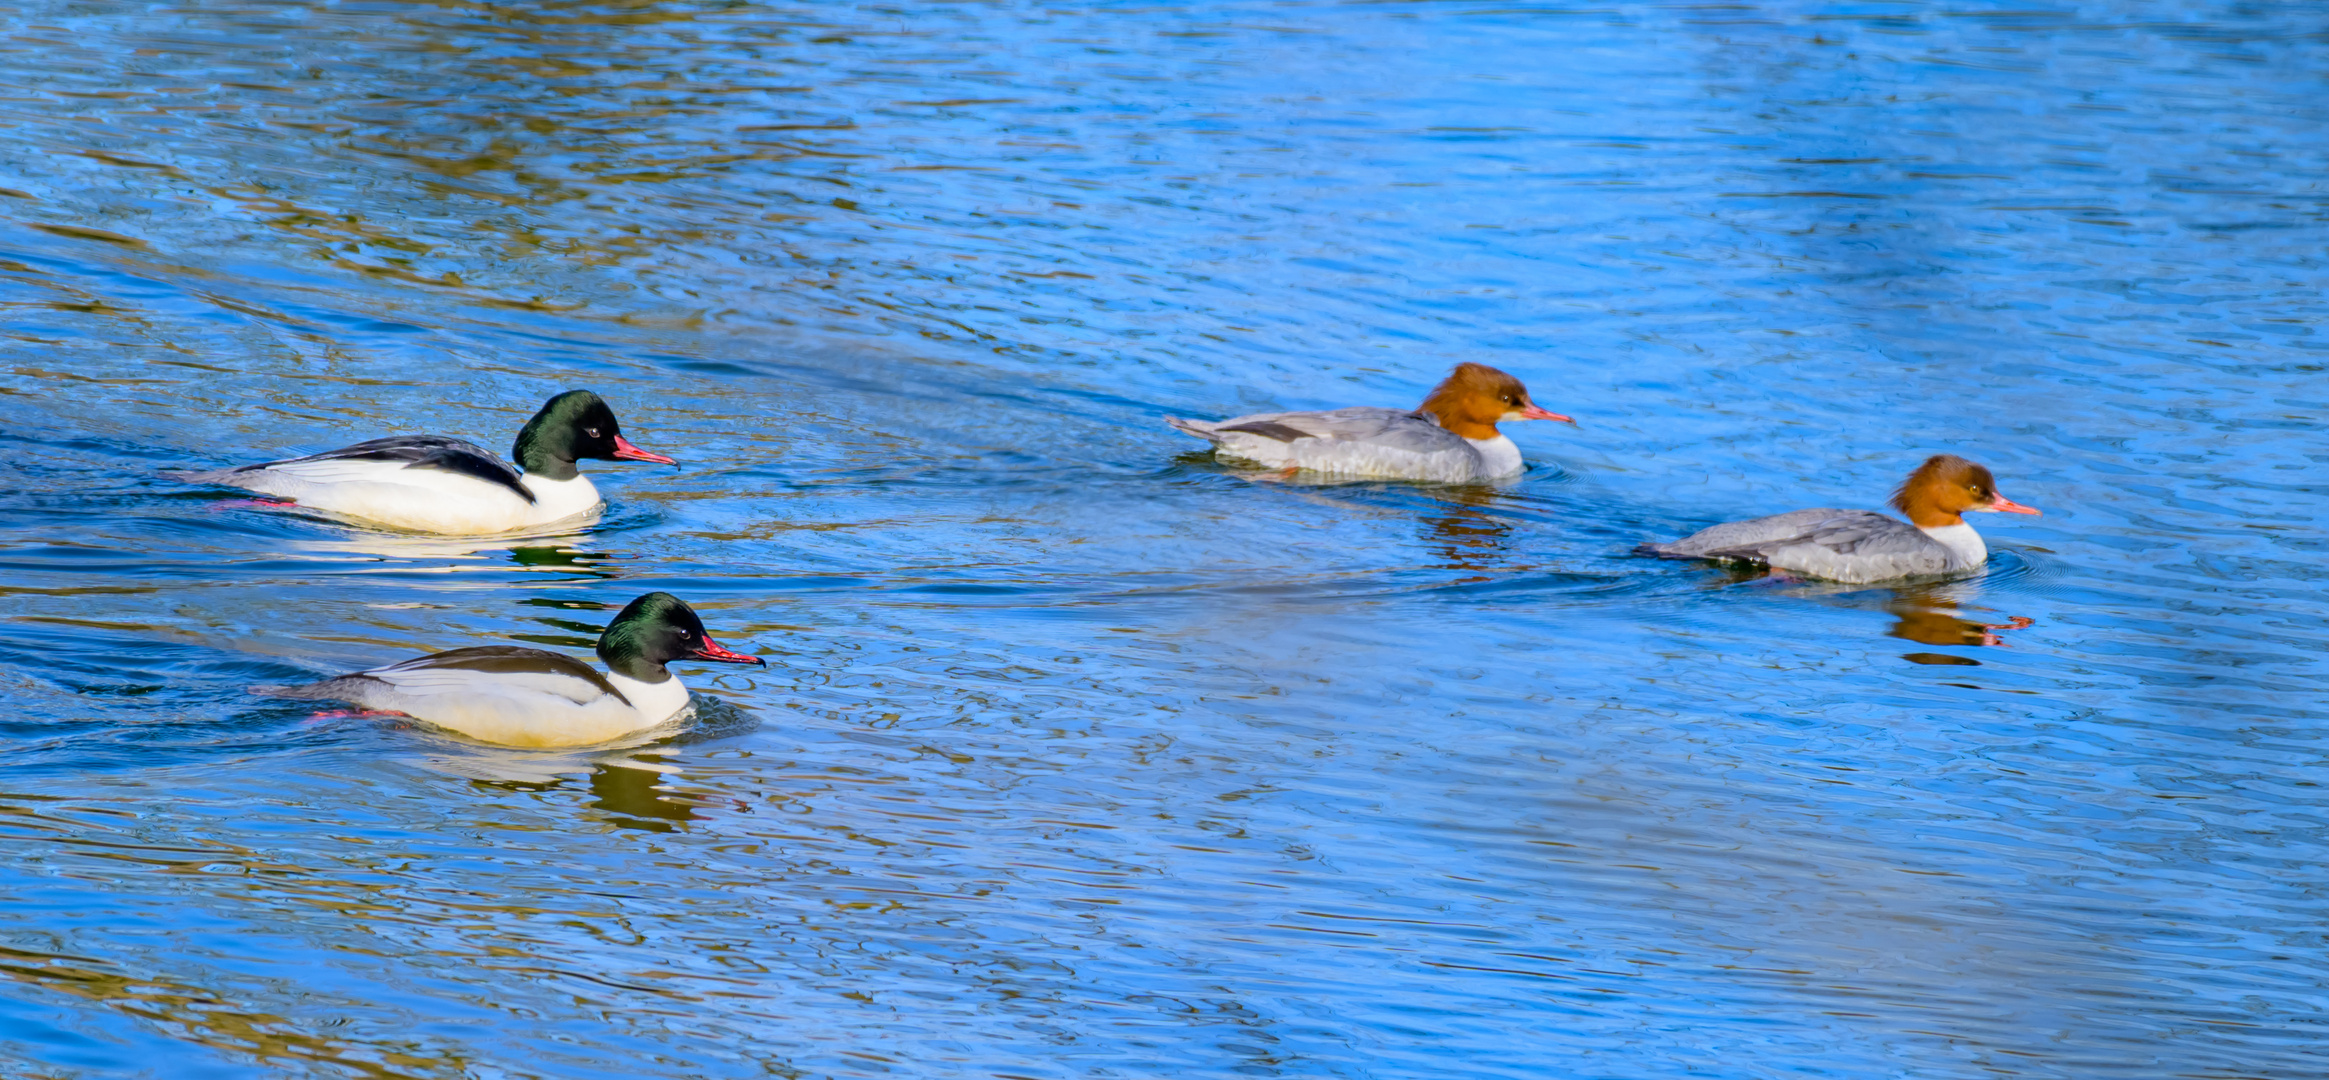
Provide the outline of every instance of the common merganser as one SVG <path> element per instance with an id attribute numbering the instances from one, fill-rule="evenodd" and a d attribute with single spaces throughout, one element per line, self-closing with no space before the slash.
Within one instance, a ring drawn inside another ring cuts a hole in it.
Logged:
<path id="1" fill-rule="evenodd" d="M 1738 561 L 1845 583 L 1862 583 L 1953 572 L 1983 565 L 1989 552 L 1980 536 L 1960 515 L 1967 510 L 2038 515 L 2040 511 L 2002 497 L 1988 468 L 1946 453 L 1929 458 L 1902 483 L 1889 502 L 1908 518 L 1908 523 L 1869 510 L 1811 509 L 1716 525 L 1670 543 L 1640 545 L 1638 552 L 1669 558 Z"/>
<path id="2" fill-rule="evenodd" d="M 533 648 L 489 646 L 456 649 L 307 684 L 251 687 L 253 693 L 289 699 L 344 701 L 372 711 L 400 713 L 480 741 L 523 747 L 566 747 L 602 743 L 664 724 L 690 705 L 689 691 L 665 665 L 679 659 L 766 666 L 763 659 L 731 651 L 713 640 L 689 605 L 669 593 L 653 592 L 632 600 L 603 632 L 595 650 L 610 672 L 604 675 L 571 656 Z"/>
<path id="3" fill-rule="evenodd" d="M 1212 422 L 1166 417 L 1171 427 L 1213 442 L 1218 455 L 1287 470 L 1308 470 L 1346 477 L 1472 483 L 1518 474 L 1524 466 L 1519 449 L 1496 428 L 1499 422 L 1539 419 L 1576 423 L 1569 417 L 1536 407 L 1521 381 L 1500 370 L 1477 363 L 1461 363 L 1413 410 L 1361 406 L 1325 411 L 1256 414 Z"/>
<path id="4" fill-rule="evenodd" d="M 439 534 L 474 535 L 518 531 L 576 518 L 596 510 L 604 502 L 590 480 L 575 468 L 579 458 L 676 464 L 672 458 L 640 449 L 622 437 L 614 412 L 595 392 L 574 389 L 550 398 L 517 435 L 512 452 L 523 473 L 468 441 L 437 435 L 398 436 L 376 439 L 313 455 L 221 470 L 172 473 L 180 480 L 236 487 L 282 498 L 308 508 L 396 528 Z"/>

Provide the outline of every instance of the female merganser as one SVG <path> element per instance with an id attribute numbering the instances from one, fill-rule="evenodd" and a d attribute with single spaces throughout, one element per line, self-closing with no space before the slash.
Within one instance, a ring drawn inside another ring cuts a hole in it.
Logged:
<path id="1" fill-rule="evenodd" d="M 528 529 L 585 515 L 603 504 L 596 488 L 575 468 L 577 459 L 627 460 L 675 464 L 675 459 L 641 450 L 623 438 L 613 412 L 595 392 L 574 389 L 550 398 L 517 435 L 512 452 L 523 474 L 471 442 L 438 435 L 399 436 L 377 439 L 314 455 L 214 471 L 173 473 L 178 480 L 232 486 L 279 497 L 312 509 L 397 528 L 441 534 L 476 535 Z"/>
<path id="2" fill-rule="evenodd" d="M 1669 558 L 1740 561 L 1846 583 L 1862 583 L 1964 570 L 1984 564 L 1988 551 L 1979 534 L 1959 516 L 1966 511 L 2002 512 L 2037 515 L 2041 511 L 2003 498 L 1989 469 L 1953 455 L 1935 455 L 1918 467 L 1895 492 L 1890 503 L 1909 519 L 1909 524 L 1869 510 L 1814 509 L 1716 525 L 1669 544 L 1642 544 L 1638 552 Z"/>
<path id="3" fill-rule="evenodd" d="M 1521 381 L 1504 372 L 1475 362 L 1457 365 L 1414 411 L 1362 406 L 1325 411 L 1246 415 L 1215 423 L 1166 417 L 1168 425 L 1214 443 L 1217 454 L 1289 471 L 1303 469 L 1349 477 L 1473 483 L 1515 475 L 1524 468 L 1520 452 L 1496 427 L 1499 422 L 1538 419 L 1575 423 L 1571 418 L 1535 407 Z"/>
<path id="4" fill-rule="evenodd" d="M 595 650 L 610 671 L 606 676 L 568 655 L 525 647 L 493 646 L 462 648 L 302 685 L 251 687 L 252 692 L 279 698 L 344 701 L 368 710 L 400 713 L 481 741 L 524 747 L 565 747 L 602 743 L 664 724 L 690 704 L 689 692 L 665 665 L 683 659 L 766 666 L 763 659 L 734 652 L 714 642 L 688 604 L 665 592 L 654 592 L 633 600 L 604 631 Z"/>

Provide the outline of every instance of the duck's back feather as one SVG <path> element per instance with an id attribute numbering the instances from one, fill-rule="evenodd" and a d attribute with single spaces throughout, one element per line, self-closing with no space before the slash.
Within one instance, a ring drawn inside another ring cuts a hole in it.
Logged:
<path id="1" fill-rule="evenodd" d="M 1473 442 L 1442 427 L 1427 414 L 1391 408 L 1357 407 L 1323 411 L 1255 414 L 1214 422 L 1167 417 L 1168 425 L 1213 442 L 1220 454 L 1272 467 L 1294 467 L 1341 475 L 1462 482 L 1487 479 L 1483 455 Z"/>
<path id="2" fill-rule="evenodd" d="M 413 435 L 381 438 L 307 456 L 207 472 L 181 473 L 181 479 L 249 487 L 256 473 L 271 472 L 317 484 L 380 481 L 386 472 L 405 470 L 431 470 L 467 477 L 501 487 L 530 504 L 536 497 L 523 485 L 520 472 L 479 446 L 461 439 L 434 435 Z"/>
<path id="3" fill-rule="evenodd" d="M 1660 557 L 1741 561 L 1843 582 L 1865 582 L 1942 573 L 1962 568 L 1951 549 L 1908 523 L 1870 511 L 1825 508 L 1799 511 L 1712 526 L 1675 542 L 1644 544 L 1637 550 Z"/>

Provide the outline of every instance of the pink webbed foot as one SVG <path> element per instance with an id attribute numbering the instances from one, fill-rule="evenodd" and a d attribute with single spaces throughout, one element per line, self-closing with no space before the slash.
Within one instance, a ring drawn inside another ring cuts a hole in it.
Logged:
<path id="1" fill-rule="evenodd" d="M 1989 624 L 1977 624 L 1982 630 L 1980 645 L 2005 648 L 2009 643 L 1998 635 L 1989 631 L 2002 630 L 2017 630 L 2027 628 L 2035 624 L 2033 619 L 2027 617 L 2015 616 L 2005 623 Z"/>
<path id="2" fill-rule="evenodd" d="M 326 720 L 354 718 L 409 718 L 409 714 L 387 710 L 349 709 L 337 709 L 317 712 L 309 717 L 309 722 L 318 722 Z"/>
<path id="3" fill-rule="evenodd" d="M 1271 471 L 1254 478 L 1266 482 L 1283 482 L 1293 480 L 1301 470 L 1301 466 L 1288 466 L 1281 469 Z"/>
<path id="4" fill-rule="evenodd" d="M 1244 471 L 1233 474 L 1247 482 L 1272 483 L 1290 481 L 1302 470 L 1299 465 L 1263 471 Z"/>
<path id="5" fill-rule="evenodd" d="M 266 508 L 273 509 L 298 505 L 295 500 L 268 496 L 253 496 L 246 498 L 224 500 L 214 505 L 214 509 L 221 510 L 247 508 Z"/>

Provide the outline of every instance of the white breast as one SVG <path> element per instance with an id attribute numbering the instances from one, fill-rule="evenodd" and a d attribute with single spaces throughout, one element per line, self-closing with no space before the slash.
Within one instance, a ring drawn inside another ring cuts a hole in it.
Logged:
<path id="1" fill-rule="evenodd" d="M 1951 570 L 1979 566 L 1985 562 L 1988 554 L 1985 543 L 1970 524 L 1961 523 L 1953 526 L 1933 527 L 1919 527 L 1925 535 L 1949 549 L 1952 562 Z"/>
<path id="2" fill-rule="evenodd" d="M 530 475 L 523 476 L 520 481 L 536 498 L 529 520 L 512 528 L 556 522 L 590 513 L 602 505 L 603 500 L 587 476 L 579 473 L 573 478 L 561 481 L 546 479 Z"/>
<path id="3" fill-rule="evenodd" d="M 1480 454 L 1480 479 L 1498 478 L 1520 473 L 1523 468 L 1523 458 L 1516 445 L 1507 437 L 1500 434 L 1490 440 L 1465 439 Z"/>
<path id="4" fill-rule="evenodd" d="M 647 683 L 632 679 L 619 672 L 608 672 L 608 680 L 649 723 L 659 723 L 676 715 L 690 705 L 690 693 L 675 674 L 657 683 Z"/>

